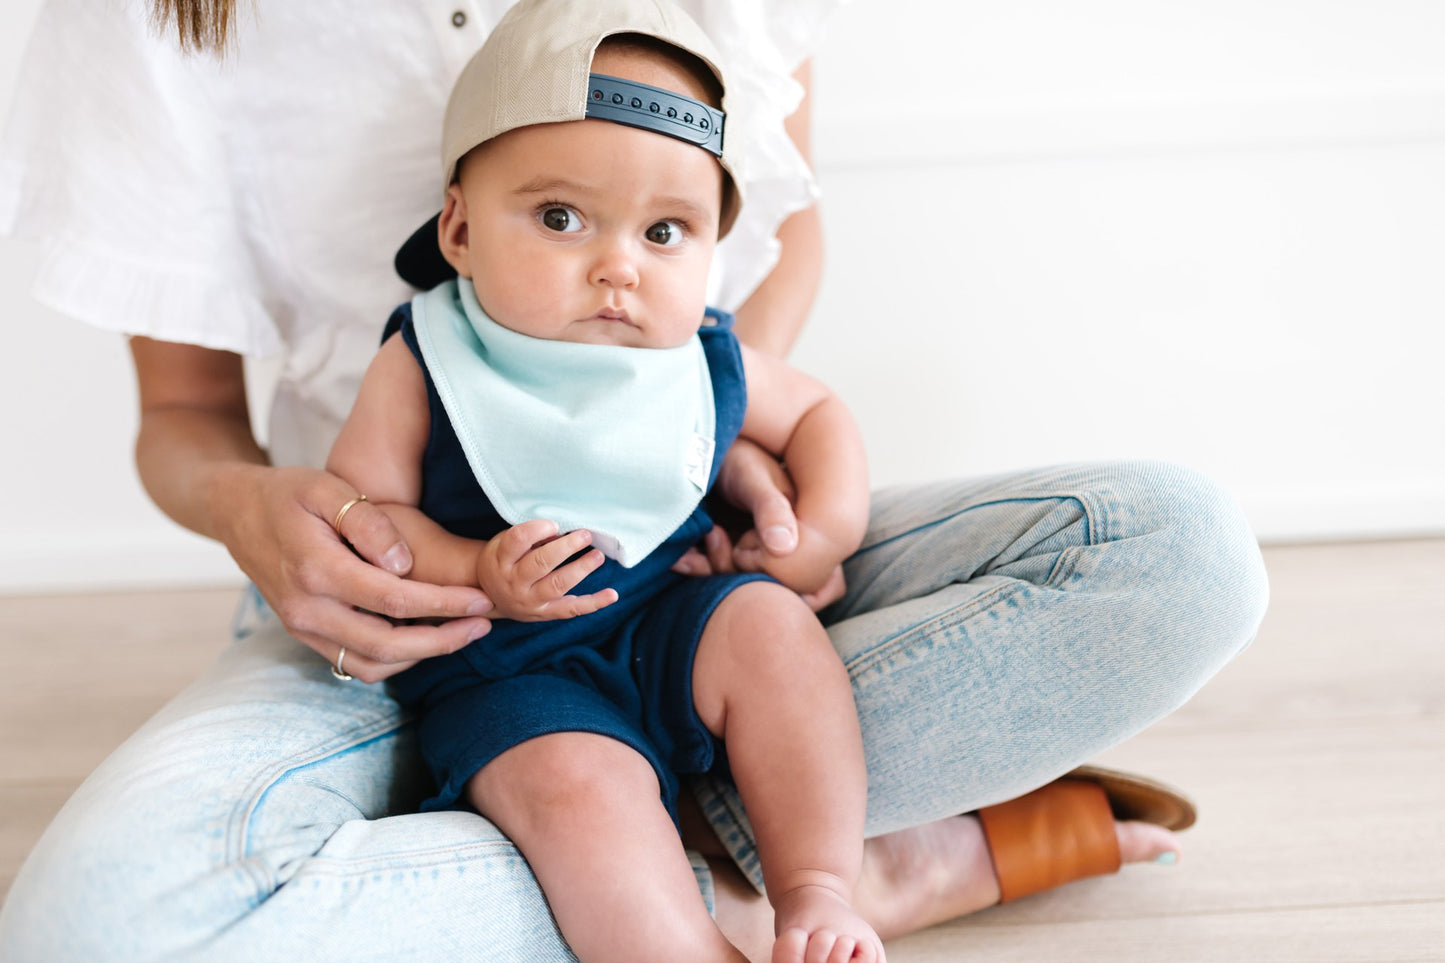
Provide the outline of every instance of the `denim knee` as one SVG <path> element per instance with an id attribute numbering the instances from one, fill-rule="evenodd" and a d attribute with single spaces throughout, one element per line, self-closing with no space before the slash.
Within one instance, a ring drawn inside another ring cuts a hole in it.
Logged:
<path id="1" fill-rule="evenodd" d="M 1136 540 L 1141 552 L 1129 553 L 1139 567 L 1133 586 L 1140 604 L 1172 608 L 1173 617 L 1157 619 L 1151 639 L 1140 640 L 1156 657 L 1170 654 L 1187 663 L 1197 663 L 1210 675 L 1252 642 L 1268 604 L 1268 582 L 1260 550 L 1244 514 L 1231 495 L 1208 475 L 1170 462 L 1133 461 L 1110 465 L 1104 487 L 1109 516 L 1108 538 Z"/>

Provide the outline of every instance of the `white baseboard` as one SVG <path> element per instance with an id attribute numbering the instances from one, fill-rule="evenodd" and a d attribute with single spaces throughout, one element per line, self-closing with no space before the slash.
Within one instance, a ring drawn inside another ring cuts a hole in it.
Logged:
<path id="1" fill-rule="evenodd" d="M 1445 536 L 1445 480 L 1433 483 L 1425 482 L 1335 490 L 1311 489 L 1263 489 L 1239 492 L 1237 497 L 1261 542 L 1268 543 Z"/>
<path id="2" fill-rule="evenodd" d="M 170 526 L 153 530 L 114 532 L 85 537 L 70 533 L 58 533 L 53 537 L 10 540 L 0 558 L 0 595 L 92 592 L 240 586 L 245 578 L 227 552 L 219 545 Z"/>

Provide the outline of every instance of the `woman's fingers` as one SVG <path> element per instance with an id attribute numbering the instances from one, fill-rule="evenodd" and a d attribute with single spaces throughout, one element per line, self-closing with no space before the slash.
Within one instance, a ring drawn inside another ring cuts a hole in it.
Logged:
<path id="1" fill-rule="evenodd" d="M 477 588 L 434 585 L 402 579 L 392 572 L 410 570 L 410 553 L 386 513 L 362 499 L 348 483 L 326 472 L 300 468 L 268 469 L 248 475 L 254 486 L 246 497 L 233 499 L 223 538 L 233 556 L 265 597 L 290 633 L 333 664 L 343 645 L 347 650 L 346 672 L 369 681 L 382 678 L 419 659 L 453 651 L 489 630 L 490 600 Z M 452 619 L 443 625 L 398 626 L 369 612 L 397 620 Z"/>
<path id="2" fill-rule="evenodd" d="M 384 511 L 358 496 L 341 503 L 331 520 L 339 535 L 366 561 L 396 576 L 404 576 L 412 567 L 412 555 L 401 534 Z"/>
<path id="3" fill-rule="evenodd" d="M 344 672 L 366 682 L 376 682 L 395 674 L 423 659 L 456 651 L 490 631 L 490 621 L 483 618 L 459 619 L 433 625 L 394 625 L 379 617 L 330 601 L 304 619 L 301 625 L 291 627 L 294 635 L 334 665 L 343 645 L 346 649 Z"/>
<path id="4" fill-rule="evenodd" d="M 331 574 L 332 582 L 322 594 L 352 606 L 396 620 L 429 619 L 454 619 L 484 615 L 492 609 L 491 603 L 479 589 L 461 586 L 442 586 L 399 578 L 354 558 L 339 561 Z"/>
<path id="5" fill-rule="evenodd" d="M 722 478 L 723 491 L 730 502 L 753 517 L 754 528 L 770 554 L 781 556 L 791 553 L 798 544 L 798 527 L 792 499 L 795 492 L 791 480 L 782 466 L 772 455 L 754 444 L 735 445 L 728 453 Z"/>
<path id="6" fill-rule="evenodd" d="M 783 556 L 792 552 L 798 546 L 798 525 L 791 501 L 780 492 L 775 490 L 767 492 L 759 492 L 756 500 L 751 507 L 754 520 L 754 528 L 762 545 L 772 556 Z"/>

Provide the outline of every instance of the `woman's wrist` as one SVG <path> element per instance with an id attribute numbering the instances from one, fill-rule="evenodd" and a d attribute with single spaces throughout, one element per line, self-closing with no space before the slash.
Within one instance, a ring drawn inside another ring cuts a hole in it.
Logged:
<path id="1" fill-rule="evenodd" d="M 269 473 L 275 470 L 268 464 L 236 459 L 211 461 L 198 466 L 192 479 L 201 508 L 200 522 L 205 527 L 198 532 L 231 547 L 238 537 L 237 528 L 243 514 L 238 508 L 258 501 L 257 493 Z"/>

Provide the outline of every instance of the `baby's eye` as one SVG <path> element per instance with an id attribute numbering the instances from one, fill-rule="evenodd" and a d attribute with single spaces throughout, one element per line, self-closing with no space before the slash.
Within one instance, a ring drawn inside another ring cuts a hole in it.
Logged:
<path id="1" fill-rule="evenodd" d="M 651 225 L 645 232 L 646 239 L 652 243 L 663 246 L 672 246 L 682 242 L 684 234 L 682 225 L 675 221 L 665 220 Z"/>
<path id="2" fill-rule="evenodd" d="M 566 233 L 576 232 L 581 230 L 580 218 L 571 209 L 561 206 L 550 206 L 541 211 L 540 218 L 545 227 L 555 232 Z"/>

